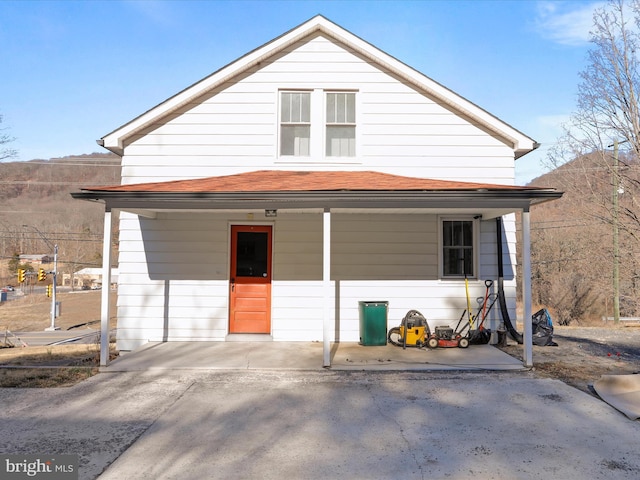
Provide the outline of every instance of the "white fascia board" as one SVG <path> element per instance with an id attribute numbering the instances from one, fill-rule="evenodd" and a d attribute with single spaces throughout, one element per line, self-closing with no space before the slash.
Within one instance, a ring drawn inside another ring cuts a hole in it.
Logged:
<path id="1" fill-rule="evenodd" d="M 333 23 L 319 14 L 308 21 L 247 54 L 139 116 L 128 123 L 103 137 L 98 144 L 121 155 L 125 140 L 158 119 L 176 110 L 219 85 L 240 74 L 302 39 L 319 31 L 351 48 L 380 66 L 392 72 L 431 96 L 448 105 L 455 111 L 493 132 L 513 148 L 516 158 L 534 150 L 538 146 L 535 141 L 481 108 L 428 77 L 375 47 L 371 44 Z"/>

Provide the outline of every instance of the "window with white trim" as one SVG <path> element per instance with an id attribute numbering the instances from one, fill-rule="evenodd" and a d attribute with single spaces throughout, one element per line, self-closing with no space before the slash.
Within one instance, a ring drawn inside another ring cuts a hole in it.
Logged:
<path id="1" fill-rule="evenodd" d="M 355 156 L 355 131 L 356 125 L 355 110 L 355 93 L 351 92 L 328 92 L 326 95 L 326 148 L 325 152 L 326 156 L 330 156 L 351 157 Z"/>
<path id="2" fill-rule="evenodd" d="M 443 278 L 455 278 L 476 277 L 475 267 L 476 263 L 475 256 L 476 221 L 471 219 L 455 218 L 441 218 L 441 225 L 442 268 L 441 270 Z"/>
<path id="3" fill-rule="evenodd" d="M 294 156 L 310 156 L 311 125 L 311 92 L 281 92 L 280 127 L 280 154 Z"/>
<path id="4" fill-rule="evenodd" d="M 327 91 L 320 89 L 303 91 L 280 90 L 279 140 L 279 157 L 312 157 L 316 159 L 334 157 L 356 157 L 356 92 L 347 92 Z"/>

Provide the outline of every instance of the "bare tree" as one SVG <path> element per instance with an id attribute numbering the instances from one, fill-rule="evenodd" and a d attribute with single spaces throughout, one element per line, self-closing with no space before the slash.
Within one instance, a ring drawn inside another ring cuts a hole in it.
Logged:
<path id="1" fill-rule="evenodd" d="M 0 161 L 11 158 L 17 157 L 17 150 L 5 146 L 15 140 L 14 138 L 5 133 L 6 128 L 0 128 Z M 3 118 L 0 114 L 0 124 L 2 124 Z"/>
<path id="2" fill-rule="evenodd" d="M 565 127 L 565 133 L 549 155 L 550 164 L 558 170 L 562 188 L 573 198 L 573 204 L 581 207 L 579 211 L 571 212 L 574 220 L 579 219 L 590 226 L 583 231 L 583 241 L 577 243 L 583 251 L 587 251 L 585 238 L 599 240 L 591 243 L 593 255 L 606 259 L 596 270 L 592 268 L 598 261 L 584 266 L 586 276 L 590 275 L 589 284 L 568 281 L 558 286 L 565 291 L 554 291 L 555 295 L 567 293 L 564 301 L 581 302 L 590 308 L 596 295 L 609 305 L 611 296 L 625 300 L 623 307 L 630 315 L 639 313 L 637 278 L 640 267 L 636 253 L 640 244 L 640 56 L 640 0 L 610 0 L 605 6 L 595 11 L 587 66 L 580 76 L 576 110 Z"/>
<path id="3" fill-rule="evenodd" d="M 567 325 L 575 321 L 592 320 L 607 314 L 607 297 L 611 298 L 612 292 L 611 283 L 610 230 L 606 224 L 587 219 L 581 212 L 582 208 L 580 198 L 567 189 L 564 197 L 560 201 L 546 203 L 533 208 L 531 214 L 532 236 L 531 246 L 532 278 L 532 298 L 536 306 L 547 308 L 551 311 L 555 321 L 561 325 Z M 545 176 L 542 181 L 548 186 L 565 185 L 561 172 L 555 171 Z"/>
<path id="4" fill-rule="evenodd" d="M 603 194 L 600 184 L 603 176 L 625 194 L 624 204 L 620 205 L 620 228 L 640 241 L 640 204 L 637 195 L 640 184 L 638 177 L 640 150 L 640 40 L 640 1 L 611 0 L 606 6 L 595 11 L 591 41 L 593 46 L 588 55 L 588 67 L 580 74 L 581 80 L 578 89 L 577 109 L 565 127 L 565 133 L 549 156 L 552 166 L 558 167 L 570 161 L 565 170 L 573 188 L 579 188 L 590 213 L 604 222 L 612 223 L 613 218 L 612 189 Z M 619 145 L 619 152 L 614 152 L 614 143 Z M 599 171 L 601 175 L 593 175 L 593 171 Z"/>

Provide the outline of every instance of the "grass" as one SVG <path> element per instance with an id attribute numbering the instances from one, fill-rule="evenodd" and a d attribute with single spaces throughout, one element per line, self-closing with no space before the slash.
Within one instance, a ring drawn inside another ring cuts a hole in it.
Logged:
<path id="1" fill-rule="evenodd" d="M 0 388 L 47 388 L 72 386 L 98 373 L 99 361 L 100 354 L 98 345 L 92 344 L 84 345 L 65 345 L 21 348 L 17 347 L 0 349 Z M 110 355 L 115 356 L 115 351 L 113 347 Z"/>
<path id="2" fill-rule="evenodd" d="M 98 373 L 98 367 L 73 367 L 69 368 L 61 367 L 53 368 L 22 368 L 18 369 L 12 368 L 6 368 L 0 369 L 0 388 L 42 388 L 65 387 L 74 385 Z"/>
<path id="3" fill-rule="evenodd" d="M 0 348 L 0 388 L 42 388 L 65 387 L 76 384 L 98 373 L 99 361 L 99 344 L 77 344 L 71 345 Z M 50 324 L 51 300 L 44 295 L 27 294 L 18 296 L 13 300 L 0 304 L 0 347 L 4 342 L 4 336 L 6 329 L 13 332 L 42 331 Z M 61 314 L 56 320 L 56 325 L 64 330 L 71 327 L 100 319 L 101 291 L 82 291 L 73 293 L 60 292 L 57 298 L 62 304 Z M 117 295 L 115 291 L 110 294 L 112 312 L 116 311 Z M 19 344 L 14 338 L 8 337 L 12 343 Z M 116 326 L 114 317 L 110 326 Z M 112 345 L 112 358 L 116 353 Z"/>

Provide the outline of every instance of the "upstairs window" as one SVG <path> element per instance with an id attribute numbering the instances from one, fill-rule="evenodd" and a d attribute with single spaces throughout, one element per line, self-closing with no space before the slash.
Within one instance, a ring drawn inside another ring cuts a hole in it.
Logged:
<path id="1" fill-rule="evenodd" d="M 475 277 L 474 264 L 475 266 L 474 251 L 474 220 L 450 220 L 444 219 L 441 224 L 442 238 L 442 269 L 443 277 Z"/>
<path id="2" fill-rule="evenodd" d="M 326 146 L 325 155 L 331 157 L 355 157 L 355 134 L 356 121 L 355 114 L 355 93 L 349 92 L 330 92 L 326 94 Z"/>
<path id="3" fill-rule="evenodd" d="M 280 154 L 286 156 L 310 156 L 311 129 L 311 96 L 310 92 L 281 92 L 280 133 Z"/>

